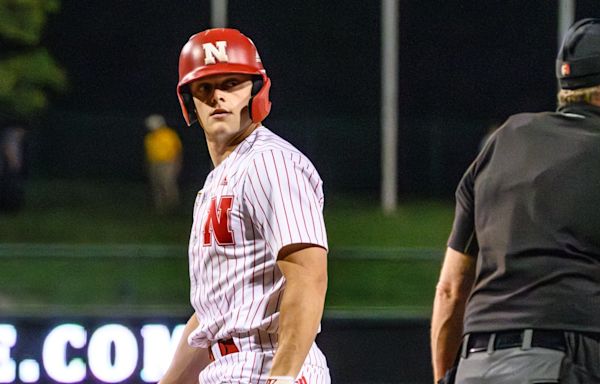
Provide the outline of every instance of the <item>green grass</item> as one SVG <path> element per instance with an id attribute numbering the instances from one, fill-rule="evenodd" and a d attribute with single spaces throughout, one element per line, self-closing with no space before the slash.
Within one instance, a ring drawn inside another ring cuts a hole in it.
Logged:
<path id="1" fill-rule="evenodd" d="M 112 306 L 121 310 L 135 310 L 145 307 L 158 307 L 168 310 L 185 311 L 188 307 L 189 290 L 187 260 L 183 254 L 181 258 L 105 257 L 100 258 L 44 257 L 0 258 L 0 280 L 2 284 L 0 291 L 0 307 L 7 311 L 18 311 L 29 307 L 60 310 L 65 308 L 89 310 L 99 306 Z M 334 257 L 329 260 L 329 284 L 326 306 L 329 310 L 380 309 L 400 310 L 423 314 L 429 311 L 440 261 L 430 260 L 364 260 L 345 259 Z"/>
<path id="2" fill-rule="evenodd" d="M 344 198 L 338 199 L 334 197 L 328 201 L 325 211 L 325 217 L 329 240 L 332 247 L 339 246 L 413 247 L 425 247 L 444 248 L 454 214 L 453 207 L 449 202 L 431 201 L 415 201 L 401 202 L 396 213 L 389 216 L 384 215 L 378 205 L 377 201 L 355 198 L 355 199 Z"/>
<path id="3" fill-rule="evenodd" d="M 189 311 L 189 289 L 186 248 L 191 220 L 191 210 L 195 193 L 193 189 L 184 190 L 182 209 L 172 214 L 164 216 L 153 213 L 144 185 L 112 182 L 67 181 L 38 181 L 29 184 L 26 209 L 14 216 L 0 215 L 0 257 L 0 289 L 0 311 L 51 310 L 61 311 L 78 310 L 92 311 L 96 308 L 109 306 L 121 311 L 159 308 L 163 310 Z M 451 202 L 427 201 L 402 201 L 396 214 L 388 216 L 382 214 L 376 202 L 368 199 L 329 196 L 326 204 L 325 215 L 330 247 L 329 284 L 326 306 L 327 310 L 398 310 L 423 315 L 429 312 L 443 248 L 452 220 L 453 210 Z M 160 254 L 162 245 L 170 246 L 169 257 L 129 257 L 137 243 L 141 249 L 153 249 Z M 55 249 L 48 255 L 36 256 L 31 249 L 36 243 L 40 249 L 53 248 L 44 244 L 66 244 L 71 247 L 66 256 Z M 1 244 L 33 243 L 21 256 L 18 245 L 1 247 Z M 8 249 L 12 249 L 13 255 L 7 257 Z"/>
<path id="4" fill-rule="evenodd" d="M 436 260 L 380 260 L 376 261 L 368 260 L 353 260 L 333 259 L 329 265 L 329 286 L 326 304 L 329 309 L 363 308 L 368 307 L 413 310 L 419 312 L 427 311 L 430 307 L 439 270 L 440 262 Z"/>
<path id="5" fill-rule="evenodd" d="M 152 209 L 147 191 L 143 184 L 116 182 L 56 180 L 52 181 L 37 181 L 28 183 L 26 208 L 17 215 L 0 215 L 0 242 L 55 243 L 123 243 L 167 244 L 187 242 L 191 225 L 191 210 L 184 210 L 185 206 L 192 207 L 195 194 L 185 191 L 182 208 L 173 214 L 166 216 L 156 214 Z"/>
<path id="6" fill-rule="evenodd" d="M 27 191 L 27 205 L 23 211 L 14 216 L 0 215 L 0 242 L 51 243 L 78 243 L 83 244 L 110 243 L 187 244 L 192 218 L 192 208 L 196 190 L 188 187 L 182 191 L 183 201 L 180 209 L 169 215 L 157 215 L 152 209 L 147 191 L 143 184 L 116 182 L 51 180 L 45 181 L 37 180 L 29 183 Z M 443 247 L 452 221 L 453 209 L 449 202 L 429 201 L 412 201 L 400 203 L 396 214 L 389 216 L 383 215 L 376 201 L 366 199 L 331 196 L 327 200 L 324 214 L 331 247 L 359 246 Z"/>
<path id="7" fill-rule="evenodd" d="M 131 259 L 125 258 L 120 260 L 113 258 L 81 259 L 59 258 L 25 259 L 2 260 L 3 271 L 21 271 L 18 275 L 11 273 L 1 272 L 3 287 L 10 288 L 11 295 L 19 298 L 23 302 L 31 304 L 42 304 L 83 306 L 91 302 L 98 305 L 106 305 L 117 304 L 122 305 L 159 304 L 164 305 L 173 304 L 174 299 L 180 304 L 185 304 L 189 290 L 187 279 L 187 260 L 183 256 L 181 260 L 165 259 Z"/>

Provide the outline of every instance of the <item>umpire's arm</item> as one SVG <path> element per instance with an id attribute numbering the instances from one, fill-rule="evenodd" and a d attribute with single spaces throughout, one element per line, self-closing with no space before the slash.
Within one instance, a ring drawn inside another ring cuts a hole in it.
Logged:
<path id="1" fill-rule="evenodd" d="M 446 371 L 452 367 L 460 345 L 463 329 L 463 318 L 465 310 L 465 305 L 474 280 L 476 259 L 475 257 L 462 253 L 448 247 L 445 256 L 436 290 L 433 309 L 431 328 L 431 339 L 432 361 L 434 373 L 434 383 L 443 377 Z"/>
<path id="2" fill-rule="evenodd" d="M 327 286 L 327 252 L 324 248 L 310 244 L 293 244 L 285 247 L 280 251 L 277 264 L 286 279 L 286 283 L 280 308 L 278 339 L 278 345 L 270 373 L 271 376 L 287 376 L 296 377 L 300 370 L 315 339 L 322 316 Z"/>

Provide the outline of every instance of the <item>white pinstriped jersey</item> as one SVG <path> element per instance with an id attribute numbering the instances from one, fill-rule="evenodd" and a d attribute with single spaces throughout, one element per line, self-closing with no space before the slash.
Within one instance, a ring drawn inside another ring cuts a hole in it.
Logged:
<path id="1" fill-rule="evenodd" d="M 321 179 L 311 162 L 299 150 L 261 125 L 250 135 L 218 166 L 209 174 L 203 188 L 196 198 L 189 248 L 189 259 L 191 287 L 190 298 L 201 325 L 188 338 L 190 345 L 207 348 L 214 341 L 231 337 L 235 340 L 246 335 L 258 336 L 257 345 L 275 347 L 280 303 L 285 279 L 276 265 L 277 252 L 284 246 L 297 243 L 311 243 L 327 249 L 327 241 L 322 212 L 324 199 Z"/>

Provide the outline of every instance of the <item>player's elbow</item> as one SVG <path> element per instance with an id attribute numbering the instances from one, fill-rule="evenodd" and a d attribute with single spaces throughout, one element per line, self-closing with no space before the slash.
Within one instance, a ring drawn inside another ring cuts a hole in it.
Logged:
<path id="1" fill-rule="evenodd" d="M 435 296 L 435 300 L 439 302 L 454 303 L 465 302 L 467 298 L 469 293 L 469 289 L 463 284 L 459 284 L 440 280 L 436 286 Z"/>

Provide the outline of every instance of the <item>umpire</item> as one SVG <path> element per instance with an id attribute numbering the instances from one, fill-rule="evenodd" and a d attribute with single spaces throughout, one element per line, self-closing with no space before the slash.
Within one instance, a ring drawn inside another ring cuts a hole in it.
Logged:
<path id="1" fill-rule="evenodd" d="M 556 71 L 560 87 L 557 112 L 525 113 L 512 116 L 495 132 L 463 176 L 456 191 L 456 214 L 435 296 L 431 332 L 432 357 L 435 381 L 441 380 L 457 361 L 456 383 L 518 384 L 523 383 L 600 383 L 600 19 L 585 19 L 574 24 L 567 33 L 557 58 Z M 449 373 L 442 382 L 452 382 Z"/>

